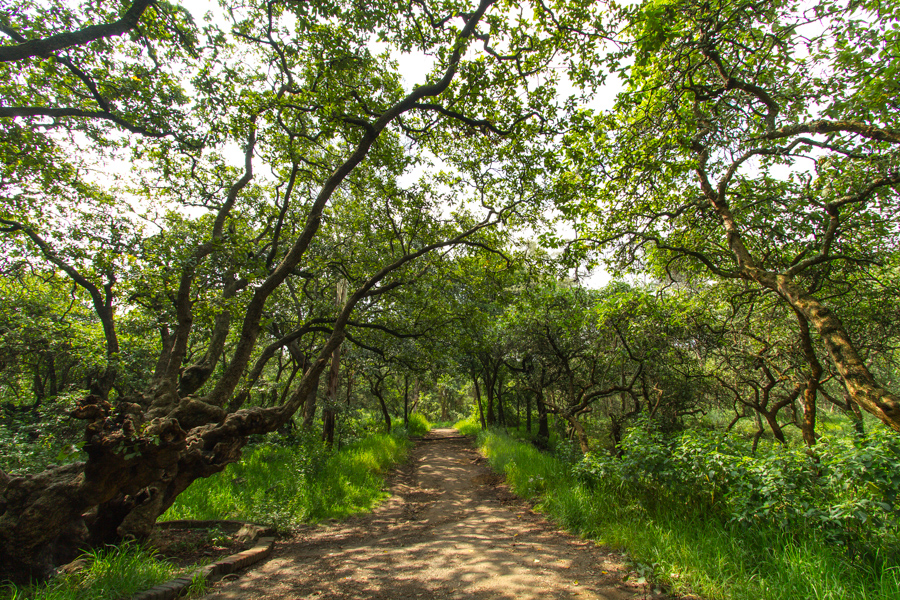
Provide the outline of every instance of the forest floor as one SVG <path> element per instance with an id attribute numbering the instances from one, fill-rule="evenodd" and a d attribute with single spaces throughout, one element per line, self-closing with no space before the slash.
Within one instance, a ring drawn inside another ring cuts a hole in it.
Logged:
<path id="1" fill-rule="evenodd" d="M 434 429 L 410 450 L 410 460 L 392 473 L 388 481 L 392 495 L 373 512 L 338 523 L 300 528 L 289 538 L 278 543 L 271 559 L 234 580 L 217 583 L 204 600 L 281 600 L 454 598 L 497 599 L 595 599 L 618 600 L 666 597 L 641 582 L 619 553 L 563 532 L 512 494 L 472 445 L 472 441 L 452 429 Z"/>

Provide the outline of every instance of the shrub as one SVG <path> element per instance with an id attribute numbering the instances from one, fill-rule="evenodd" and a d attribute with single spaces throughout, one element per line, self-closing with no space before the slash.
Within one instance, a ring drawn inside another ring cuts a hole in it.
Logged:
<path id="1" fill-rule="evenodd" d="M 410 437 L 422 436 L 431 430 L 431 425 L 424 415 L 417 413 L 411 413 L 408 418 L 408 423 L 406 427 L 407 433 Z"/>
<path id="2" fill-rule="evenodd" d="M 470 416 L 455 423 L 453 427 L 459 431 L 462 435 L 477 435 L 481 430 L 480 418 L 476 415 L 470 415 Z"/>
<path id="3" fill-rule="evenodd" d="M 574 474 L 590 486 L 615 486 L 636 497 L 649 509 L 659 503 L 688 504 L 724 521 L 763 528 L 777 528 L 801 539 L 816 540 L 846 548 L 850 556 L 866 553 L 876 555 L 900 548 L 900 521 L 896 504 L 900 490 L 900 436 L 886 431 L 876 431 L 864 437 L 824 438 L 814 450 L 777 446 L 755 455 L 750 453 L 745 445 L 722 434 L 702 431 L 686 431 L 673 435 L 665 435 L 644 424 L 629 431 L 620 446 L 621 457 L 590 454 L 575 466 Z"/>

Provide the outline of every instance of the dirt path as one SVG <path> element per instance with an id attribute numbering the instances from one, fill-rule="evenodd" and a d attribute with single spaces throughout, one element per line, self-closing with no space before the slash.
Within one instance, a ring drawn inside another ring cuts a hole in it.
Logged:
<path id="1" fill-rule="evenodd" d="M 309 528 L 277 546 L 272 559 L 235 580 L 218 584 L 206 600 L 250 600 L 450 598 L 534 599 L 540 598 L 624 600 L 634 598 L 663 598 L 642 586 L 622 582 L 625 573 L 617 555 L 560 531 L 511 494 L 467 440 L 451 429 L 432 430 L 411 452 L 410 461 L 391 478 L 393 496 L 372 513 L 337 524 Z"/>

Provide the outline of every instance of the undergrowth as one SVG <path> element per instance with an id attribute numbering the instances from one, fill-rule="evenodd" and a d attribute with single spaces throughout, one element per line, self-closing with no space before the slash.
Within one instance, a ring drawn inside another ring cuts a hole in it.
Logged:
<path id="1" fill-rule="evenodd" d="M 393 428 L 394 433 L 404 436 L 413 437 L 418 437 L 424 435 L 431 430 L 432 425 L 425 416 L 419 413 L 412 413 L 408 415 L 408 423 L 404 426 L 403 424 L 399 424 Z"/>
<path id="2" fill-rule="evenodd" d="M 775 454 L 755 457 L 729 445 L 731 455 L 714 448 L 722 439 L 695 433 L 664 438 L 638 428 L 622 444 L 623 457 L 591 456 L 574 465 L 496 431 L 481 432 L 478 442 L 494 469 L 505 474 L 514 492 L 536 502 L 539 508 L 564 527 L 605 544 L 627 550 L 637 569 L 678 593 L 695 593 L 709 599 L 750 600 L 842 599 L 897 600 L 900 587 L 900 557 L 897 544 L 897 516 L 892 489 L 897 489 L 896 438 L 876 436 L 854 442 L 825 442 L 813 460 L 803 451 L 775 450 Z"/>
<path id="3" fill-rule="evenodd" d="M 286 444 L 268 442 L 255 445 L 245 450 L 243 458 L 238 462 L 230 465 L 220 474 L 197 481 L 178 497 L 174 505 L 162 516 L 161 520 L 188 519 L 236 519 L 268 524 L 283 529 L 302 523 L 343 517 L 370 509 L 387 494 L 383 489 L 383 476 L 391 466 L 404 460 L 409 442 L 404 435 L 372 434 L 355 440 L 338 450 L 330 451 L 314 436 L 297 438 Z"/>
<path id="4" fill-rule="evenodd" d="M 4 600 L 118 600 L 131 597 L 140 592 L 183 575 L 185 570 L 157 557 L 155 552 L 134 544 L 126 544 L 120 546 L 91 551 L 83 556 L 87 563 L 84 569 L 76 573 L 58 576 L 47 583 L 30 587 L 21 587 L 10 585 L 0 590 L 0 597 Z M 202 580 L 198 578 L 197 582 L 190 588 L 189 592 L 192 596 L 203 592 Z"/>
<path id="5" fill-rule="evenodd" d="M 472 415 L 464 419 L 457 422 L 452 426 L 464 435 L 476 435 L 482 430 L 480 421 L 477 415 Z"/>

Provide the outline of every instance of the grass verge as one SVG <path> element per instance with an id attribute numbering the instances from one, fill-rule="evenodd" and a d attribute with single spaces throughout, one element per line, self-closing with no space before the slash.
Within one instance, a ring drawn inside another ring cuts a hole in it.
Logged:
<path id="1" fill-rule="evenodd" d="M 320 444 L 310 443 L 288 446 L 261 443 L 246 450 L 242 460 L 229 466 L 220 474 L 197 481 L 178 497 L 175 504 L 160 519 L 237 519 L 267 524 L 284 529 L 300 523 L 347 516 L 369 510 L 388 494 L 383 490 L 384 475 L 391 466 L 405 459 L 409 442 L 405 437 L 382 434 L 372 434 L 334 452 L 328 452 Z"/>
<path id="2" fill-rule="evenodd" d="M 472 415 L 454 424 L 453 427 L 459 431 L 462 435 L 478 435 L 481 431 L 481 426 L 478 416 Z"/>
<path id="3" fill-rule="evenodd" d="M 650 572 L 655 580 L 678 593 L 695 593 L 709 599 L 746 600 L 835 600 L 839 599 L 896 600 L 900 595 L 900 559 L 895 556 L 878 557 L 864 564 L 852 562 L 842 549 L 804 540 L 801 532 L 790 532 L 725 524 L 683 504 L 659 503 L 650 509 L 617 490 L 615 484 L 590 486 L 577 482 L 568 464 L 496 431 L 479 433 L 479 445 L 495 470 L 506 475 L 508 483 L 518 495 L 535 501 L 540 509 L 565 528 L 605 544 L 627 550 L 641 572 Z"/>
<path id="4" fill-rule="evenodd" d="M 158 559 L 155 553 L 134 543 L 93 551 L 83 556 L 87 561 L 87 566 L 77 573 L 60 576 L 44 584 L 28 587 L 8 586 L 0 590 L 0 597 L 4 600 L 118 600 L 131 597 L 140 592 L 184 575 L 190 569 L 181 569 L 163 560 Z M 189 592 L 193 596 L 203 592 L 203 582 L 199 579 Z"/>

